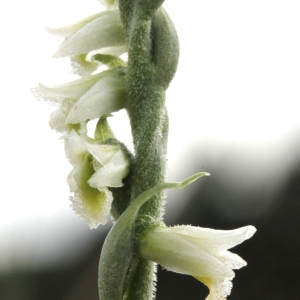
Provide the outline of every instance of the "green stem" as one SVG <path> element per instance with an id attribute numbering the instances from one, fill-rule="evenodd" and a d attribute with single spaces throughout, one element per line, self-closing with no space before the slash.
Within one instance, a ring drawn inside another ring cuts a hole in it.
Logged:
<path id="1" fill-rule="evenodd" d="M 156 85 L 153 79 L 153 68 L 152 61 L 150 32 L 151 28 L 151 21 L 140 20 L 131 26 L 131 35 L 129 43 L 128 60 L 128 114 L 130 119 L 132 131 L 135 154 L 135 161 L 133 166 L 132 189 L 132 199 L 134 199 L 146 190 L 164 182 L 165 177 L 168 122 L 164 103 L 165 101 L 165 91 Z M 154 272 L 155 268 L 153 263 L 135 256 L 134 259 L 138 261 L 127 294 L 127 299 L 152 299 Z M 141 231 L 149 226 L 148 219 L 160 220 L 162 216 L 163 193 L 159 193 L 151 198 L 140 210 L 139 215 L 147 218 L 139 218 L 136 223 L 137 229 L 136 233 L 137 237 Z"/>
<path id="2" fill-rule="evenodd" d="M 132 202 L 145 191 L 161 184 L 165 181 L 168 128 L 168 117 L 165 105 L 165 91 L 176 70 L 178 55 L 178 42 L 176 32 L 164 11 L 159 8 L 164 0 L 120 0 L 119 5 L 122 22 L 126 31 L 128 48 L 127 85 L 127 92 L 128 96 L 127 109 L 131 125 L 135 155 L 134 161 L 131 167 L 131 179 L 132 189 L 131 196 Z M 129 280 L 124 299 L 136 300 L 153 298 L 153 282 L 155 278 L 155 264 L 142 258 L 134 251 L 131 267 L 128 273 Z M 140 209 L 135 224 L 135 234 L 136 238 L 154 222 L 162 221 L 163 205 L 163 191 L 150 198 Z M 161 54 L 165 51 L 170 52 L 171 58 Z M 162 75 L 165 69 L 166 77 Z M 157 13 L 158 17 L 154 17 Z"/>

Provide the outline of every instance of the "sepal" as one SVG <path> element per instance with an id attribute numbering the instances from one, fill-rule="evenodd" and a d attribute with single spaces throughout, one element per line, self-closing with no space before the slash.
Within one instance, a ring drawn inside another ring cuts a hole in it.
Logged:
<path id="1" fill-rule="evenodd" d="M 125 108 L 126 104 L 127 94 L 126 95 L 125 78 L 124 74 L 121 70 L 111 69 L 113 70 L 102 71 L 102 75 L 96 83 L 83 95 L 78 100 L 71 109 L 67 118 L 66 123 L 76 124 L 84 121 L 99 118 L 104 115 L 106 115 L 119 110 Z"/>
<path id="2" fill-rule="evenodd" d="M 83 54 L 91 52 L 91 51 L 109 47 L 118 47 L 126 45 L 124 29 L 121 22 L 118 10 L 114 10 L 110 11 L 105 11 L 91 17 L 71 26 L 69 26 L 63 29 L 52 30 L 53 33 L 57 33 L 66 37 L 65 41 L 60 46 L 54 56 L 55 57 L 62 57 Z"/>
<path id="3" fill-rule="evenodd" d="M 49 122 L 52 129 L 65 134 L 71 130 L 76 128 L 76 124 L 80 124 L 83 129 L 87 121 L 93 119 L 106 115 L 119 110 L 125 108 L 127 96 L 125 86 L 124 68 L 120 67 L 104 71 L 98 74 L 86 76 L 75 81 L 60 85 L 54 86 L 46 86 L 41 84 L 33 90 L 35 96 L 58 105 L 58 109 L 53 112 Z"/>

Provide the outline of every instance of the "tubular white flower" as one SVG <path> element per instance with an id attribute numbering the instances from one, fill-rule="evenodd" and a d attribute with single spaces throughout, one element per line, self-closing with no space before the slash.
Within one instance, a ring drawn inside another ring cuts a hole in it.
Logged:
<path id="1" fill-rule="evenodd" d="M 54 56 L 55 57 L 62 57 L 74 55 L 85 54 L 91 51 L 109 47 L 118 47 L 126 45 L 124 29 L 123 29 L 118 10 L 113 10 L 109 11 L 105 11 L 85 19 L 74 25 L 59 29 L 50 29 L 49 32 L 65 37 L 66 39 L 60 46 Z"/>
<path id="2" fill-rule="evenodd" d="M 106 218 L 110 212 L 112 200 L 113 200 L 112 194 L 107 187 L 118 187 L 122 186 L 122 179 L 126 177 L 129 171 L 129 163 L 127 158 L 123 152 L 118 146 L 108 145 L 97 145 L 93 139 L 84 138 L 72 130 L 67 137 L 65 143 L 66 154 L 74 168 L 68 176 L 68 181 L 71 191 L 75 194 L 70 199 L 72 208 L 78 216 L 86 221 L 91 228 L 95 228 L 102 224 L 106 224 Z"/>
<path id="3" fill-rule="evenodd" d="M 102 115 L 109 114 L 113 112 L 117 111 L 125 107 L 126 95 L 125 86 L 125 82 L 124 77 L 120 76 L 114 72 L 100 78 L 95 85 L 86 92 L 74 105 L 70 111 L 68 116 L 66 120 L 66 123 L 76 124 L 84 121 L 89 119 L 93 119 L 101 117 Z"/>
<path id="4" fill-rule="evenodd" d="M 52 129 L 62 133 L 65 133 L 71 130 L 73 126 L 67 126 L 66 119 L 71 109 L 78 99 L 90 89 L 103 75 L 101 73 L 99 74 L 87 76 L 71 82 L 65 84 L 54 86 L 47 86 L 40 84 L 37 88 L 33 89 L 33 92 L 38 99 L 43 99 L 52 103 L 59 106 L 57 110 L 52 113 L 49 123 Z"/>
<path id="5" fill-rule="evenodd" d="M 232 253 L 227 250 L 241 243 L 252 236 L 256 230 L 253 226 L 248 226 L 233 230 L 224 231 L 198 227 L 188 226 L 176 226 L 171 228 L 163 227 L 157 227 L 153 228 L 147 232 L 141 241 L 139 250 L 142 257 L 160 264 L 167 269 L 178 273 L 191 275 L 208 286 L 210 293 L 206 300 L 221 300 L 226 298 L 230 293 L 232 286 L 231 281 L 235 275 L 232 269 L 238 269 L 246 265 L 245 261 L 237 255 Z"/>
<path id="6" fill-rule="evenodd" d="M 50 119 L 50 124 L 51 128 L 59 132 L 65 133 L 74 127 L 70 124 L 84 124 L 85 121 L 101 117 L 103 115 L 117 111 L 125 107 L 126 97 L 124 77 L 114 70 L 109 70 L 93 75 L 89 75 L 69 83 L 56 86 L 45 86 L 41 84 L 33 91 L 37 97 L 59 105 L 58 109 L 53 112 Z"/>

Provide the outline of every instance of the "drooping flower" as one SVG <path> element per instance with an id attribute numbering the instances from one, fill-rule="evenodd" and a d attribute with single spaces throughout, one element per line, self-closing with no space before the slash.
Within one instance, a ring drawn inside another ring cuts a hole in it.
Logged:
<path id="1" fill-rule="evenodd" d="M 256 230 L 253 226 L 248 226 L 233 230 L 216 230 L 205 228 L 189 226 L 185 226 L 165 227 L 159 226 L 148 230 L 140 243 L 139 249 L 141 256 L 160 264 L 167 269 L 178 273 L 191 275 L 206 285 L 209 289 L 210 293 L 206 300 L 223 300 L 229 295 L 232 287 L 231 281 L 235 275 L 232 269 L 238 269 L 246 265 L 245 261 L 237 255 L 232 253 L 227 250 L 241 243 L 252 236 Z"/>
<path id="2" fill-rule="evenodd" d="M 69 134 L 66 139 L 65 144 L 66 154 L 73 166 L 72 170 L 68 177 L 68 181 L 71 191 L 74 195 L 71 199 L 71 207 L 80 217 L 86 221 L 91 228 L 96 228 L 100 224 L 105 224 L 106 220 L 111 208 L 111 204 L 113 199 L 112 194 L 108 189 L 110 187 L 118 187 L 122 186 L 122 179 L 125 178 L 129 171 L 129 162 L 125 154 L 118 146 L 112 145 L 102 145 L 96 144 L 94 140 L 89 138 L 80 136 L 73 130 Z"/>

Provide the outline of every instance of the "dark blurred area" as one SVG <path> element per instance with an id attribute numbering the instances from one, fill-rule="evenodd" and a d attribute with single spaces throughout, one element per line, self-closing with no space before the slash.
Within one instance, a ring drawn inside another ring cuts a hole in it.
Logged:
<path id="1" fill-rule="evenodd" d="M 236 272 L 232 292 L 228 299 L 235 300 L 264 300 L 268 299 L 277 300 L 298 300 L 300 289 L 300 261 L 299 257 L 300 249 L 300 160 L 295 162 L 281 183 L 276 193 L 271 193 L 262 185 L 256 189 L 241 189 L 239 185 L 232 184 L 230 176 L 224 180 L 221 170 L 229 167 L 216 164 L 210 166 L 208 171 L 213 174 L 193 190 L 190 201 L 170 224 L 190 224 L 194 226 L 208 227 L 218 229 L 232 229 L 248 225 L 253 225 L 258 229 L 253 238 L 234 248 L 230 251 L 239 254 L 249 265 Z M 70 300 L 77 300 L 81 299 L 94 300 L 98 299 L 97 278 L 99 256 L 103 242 L 104 234 L 99 234 L 98 239 L 86 245 L 85 252 L 78 261 L 58 269 L 28 271 L 24 269 L 0 273 L 0 300 L 51 300 L 55 299 Z M 158 267 L 157 300 L 205 299 L 208 292 L 206 287 L 190 276 L 177 274 L 164 270 Z M 194 165 L 195 170 L 199 170 L 199 166 Z"/>
<path id="2" fill-rule="evenodd" d="M 266 199 L 266 194 L 262 190 L 259 197 L 257 192 L 243 194 L 244 198 L 238 200 L 247 204 L 247 214 L 241 208 L 239 202 L 230 203 L 229 199 L 236 199 L 236 191 L 232 189 L 215 179 L 211 178 L 201 186 L 200 190 L 195 192 L 192 197 L 193 205 L 189 205 L 182 214 L 178 223 L 218 229 L 231 229 L 250 224 L 258 228 L 256 233 L 251 239 L 229 250 L 240 255 L 249 265 L 235 272 L 236 276 L 233 282 L 233 288 L 229 299 L 236 300 L 265 299 L 280 300 L 284 299 L 295 300 L 299 299 L 300 285 L 300 261 L 299 257 L 300 249 L 300 160 L 290 172 L 278 193 L 274 195 L 274 199 Z M 160 270 L 158 285 L 158 300 L 169 299 L 203 299 L 207 292 L 206 288 L 202 286 L 193 278 Z M 217 203 L 224 200 L 229 205 L 233 218 L 229 218 L 227 213 L 225 216 Z M 260 204 L 267 201 L 272 203 L 262 211 L 256 207 Z M 214 169 L 213 174 L 218 172 Z M 253 207 L 248 203 L 253 203 Z"/>

